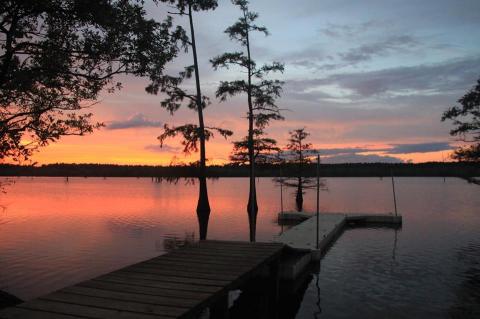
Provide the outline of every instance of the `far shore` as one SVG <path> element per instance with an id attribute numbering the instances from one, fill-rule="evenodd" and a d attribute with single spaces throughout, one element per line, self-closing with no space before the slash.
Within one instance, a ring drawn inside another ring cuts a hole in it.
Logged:
<path id="1" fill-rule="evenodd" d="M 63 177 L 138 177 L 167 178 L 198 177 L 197 166 L 157 166 L 135 165 L 93 164 L 51 164 L 39 166 L 0 164 L 0 176 L 40 176 Z M 318 171 L 321 177 L 387 177 L 391 176 L 446 177 L 457 177 L 469 179 L 480 176 L 480 163 L 454 162 L 431 162 L 427 163 L 364 163 L 336 164 L 321 164 Z M 293 177 L 297 175 L 297 167 L 291 163 L 290 165 L 257 165 L 256 170 L 256 177 Z M 207 177 L 248 177 L 248 166 L 226 164 L 222 166 L 207 166 Z M 317 175 L 317 165 L 312 163 L 303 170 L 302 175 L 308 177 Z"/>

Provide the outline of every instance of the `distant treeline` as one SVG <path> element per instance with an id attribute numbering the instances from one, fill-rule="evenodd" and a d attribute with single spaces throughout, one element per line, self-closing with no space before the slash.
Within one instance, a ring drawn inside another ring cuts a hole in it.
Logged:
<path id="1" fill-rule="evenodd" d="M 38 166 L 27 166 L 4 164 L 0 164 L 0 176 L 48 176 L 113 177 L 196 177 L 198 168 L 194 166 L 153 166 L 131 165 L 91 164 L 53 164 Z M 321 164 L 319 172 L 321 177 L 374 177 L 395 175 L 396 176 L 440 176 L 473 177 L 480 176 L 480 163 L 452 163 L 430 162 L 417 164 L 405 163 L 363 163 L 341 164 Z M 283 165 L 262 165 L 256 167 L 256 177 L 297 176 L 297 167 L 291 163 Z M 207 176 L 212 177 L 248 177 L 248 167 L 239 165 L 225 165 L 223 166 L 207 166 Z M 316 176 L 317 168 L 315 164 L 309 164 L 303 171 L 303 176 Z"/>

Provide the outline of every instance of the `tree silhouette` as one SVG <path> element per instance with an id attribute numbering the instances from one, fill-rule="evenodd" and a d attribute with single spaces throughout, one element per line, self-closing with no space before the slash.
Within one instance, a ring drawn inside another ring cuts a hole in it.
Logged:
<path id="1" fill-rule="evenodd" d="M 232 3 L 240 8 L 242 15 L 234 24 L 225 30 L 231 40 L 237 41 L 245 51 L 225 53 L 212 59 L 214 69 L 236 67 L 242 71 L 246 71 L 246 79 L 230 81 L 221 81 L 216 93 L 217 97 L 223 102 L 229 97 L 241 94 L 247 94 L 248 116 L 248 133 L 247 140 L 249 167 L 249 196 L 247 208 L 250 230 L 250 241 L 255 241 L 256 221 L 258 209 L 255 182 L 255 148 L 254 141 L 255 129 L 264 129 L 271 120 L 278 120 L 283 118 L 278 107 L 275 103 L 275 99 L 280 97 L 283 82 L 266 78 L 270 72 L 283 72 L 284 68 L 283 64 L 276 62 L 259 66 L 252 60 L 250 37 L 251 32 L 259 32 L 268 35 L 266 27 L 256 25 L 255 21 L 258 17 L 257 13 L 249 11 L 247 0 L 232 0 Z"/>
<path id="2" fill-rule="evenodd" d="M 206 148 L 205 144 L 216 132 L 225 137 L 232 135 L 231 131 L 215 127 L 205 126 L 203 111 L 206 106 L 210 103 L 208 97 L 202 95 L 201 88 L 193 18 L 193 12 L 213 10 L 217 7 L 217 0 L 161 0 L 174 6 L 177 11 L 169 13 L 188 17 L 190 38 L 182 27 L 177 27 L 178 32 L 174 40 L 180 40 L 186 53 L 190 47 L 193 58 L 193 65 L 186 66 L 177 76 L 166 75 L 161 72 L 150 76 L 151 82 L 146 89 L 148 93 L 155 94 L 159 92 L 166 94 L 167 98 L 161 102 L 161 106 L 169 111 L 172 115 L 186 102 L 186 106 L 196 112 L 198 116 L 198 124 L 189 124 L 173 127 L 165 124 L 163 133 L 158 138 L 162 147 L 166 139 L 180 135 L 185 154 L 200 151 L 200 158 L 198 163 L 199 195 L 196 212 L 199 220 L 201 241 L 206 239 L 210 209 L 206 179 Z M 195 92 L 191 93 L 180 86 L 190 78 L 195 75 Z"/>
<path id="3" fill-rule="evenodd" d="M 281 150 L 277 145 L 277 141 L 271 138 L 265 137 L 263 130 L 255 129 L 254 132 L 254 154 L 255 164 L 272 164 L 278 161 L 278 155 Z M 230 157 L 231 162 L 238 164 L 245 164 L 249 162 L 248 143 L 248 135 L 241 140 L 233 142 L 234 146 Z"/>
<path id="4" fill-rule="evenodd" d="M 80 112 L 94 104 L 103 89 L 112 92 L 121 88 L 121 83 L 113 81 L 113 76 L 119 74 L 131 74 L 144 77 L 153 71 L 161 73 L 165 64 L 177 55 L 179 47 L 171 39 L 178 31 L 172 28 L 172 19 L 168 18 L 161 23 L 148 19 L 140 1 L 110 1 L 79 0 L 61 1 L 5 0 L 0 2 L 0 159 L 7 158 L 19 160 L 28 158 L 35 149 L 55 141 L 66 135 L 83 135 L 91 132 L 103 124 L 93 122 L 91 113 Z"/>
<path id="5" fill-rule="evenodd" d="M 309 155 L 312 155 L 312 143 L 306 143 L 305 140 L 310 134 L 306 131 L 306 127 L 289 132 L 290 136 L 288 140 L 288 144 L 286 146 L 286 151 L 288 152 L 285 156 L 285 162 L 287 163 L 294 164 L 297 168 L 296 173 L 296 177 L 292 178 L 282 178 L 279 182 L 288 187 L 295 188 L 296 190 L 295 196 L 296 200 L 297 210 L 302 212 L 303 208 L 303 200 L 304 190 L 316 187 L 314 179 L 303 177 L 304 173 L 304 168 L 311 163 Z"/>
<path id="6" fill-rule="evenodd" d="M 469 161 L 476 162 L 480 161 L 480 78 L 476 85 L 461 98 L 457 101 L 460 105 L 453 106 L 443 113 L 442 121 L 445 121 L 446 119 L 453 120 L 453 123 L 456 127 L 450 131 L 450 135 L 459 137 L 462 142 L 472 143 L 468 146 L 458 148 L 454 153 L 452 157 L 460 161 Z"/>

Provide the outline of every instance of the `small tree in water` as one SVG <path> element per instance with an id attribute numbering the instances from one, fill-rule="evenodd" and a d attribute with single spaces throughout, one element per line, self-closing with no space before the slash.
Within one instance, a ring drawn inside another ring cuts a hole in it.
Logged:
<path id="1" fill-rule="evenodd" d="M 190 33 L 190 39 L 184 29 L 177 26 L 177 32 L 172 36 L 181 41 L 186 52 L 191 48 L 193 59 L 193 65 L 186 66 L 183 71 L 176 76 L 165 75 L 161 73 L 151 75 L 151 83 L 147 88 L 147 92 L 156 95 L 159 91 L 167 95 L 167 98 L 161 102 L 161 106 L 168 110 L 172 115 L 187 101 L 186 106 L 196 112 L 198 116 L 198 124 L 187 124 L 180 126 L 171 126 L 165 124 L 163 133 L 158 138 L 162 147 L 166 139 L 179 135 L 183 138 L 182 142 L 184 154 L 200 151 L 200 158 L 198 163 L 199 195 L 196 211 L 200 227 L 200 240 L 206 239 L 210 209 L 206 179 L 206 143 L 216 132 L 225 137 L 232 135 L 231 131 L 215 127 L 209 127 L 205 125 L 203 111 L 209 103 L 208 97 L 202 95 L 201 90 L 195 35 L 195 30 L 193 20 L 193 12 L 209 10 L 214 10 L 217 6 L 217 0 L 163 0 L 161 1 L 174 5 L 178 12 L 171 12 L 169 13 L 188 17 Z M 195 75 L 195 92 L 191 93 L 181 87 L 181 83 Z"/>
<path id="2" fill-rule="evenodd" d="M 479 79 L 476 86 L 459 99 L 458 102 L 461 106 L 454 106 L 445 111 L 442 117 L 442 122 L 447 119 L 452 120 L 456 127 L 449 132 L 453 136 L 459 136 L 461 141 L 471 144 L 468 146 L 459 148 L 453 153 L 453 158 L 460 161 L 467 161 L 476 162 L 480 161 L 480 79 Z"/>
<path id="3" fill-rule="evenodd" d="M 266 78 L 270 72 L 283 72 L 285 66 L 277 62 L 267 65 L 259 66 L 252 60 L 250 38 L 251 33 L 256 31 L 269 35 L 265 27 L 256 25 L 255 21 L 258 17 L 257 13 L 249 11 L 247 0 L 232 0 L 232 3 L 239 7 L 242 14 L 236 23 L 229 27 L 225 31 L 231 39 L 238 42 L 246 51 L 225 53 L 212 59 L 212 64 L 215 69 L 220 68 L 237 67 L 246 72 L 246 79 L 231 81 L 222 81 L 217 90 L 216 95 L 221 101 L 225 101 L 228 97 L 243 94 L 247 94 L 247 104 L 248 132 L 247 141 L 249 168 L 249 196 L 247 208 L 250 230 L 250 241 L 255 241 L 257 214 L 258 210 L 255 181 L 255 148 L 254 141 L 255 129 L 263 129 L 268 125 L 269 121 L 283 119 L 274 100 L 280 96 L 283 82 Z"/>
<path id="4" fill-rule="evenodd" d="M 301 128 L 290 132 L 289 142 L 286 146 L 287 155 L 285 162 L 293 164 L 296 166 L 296 177 L 292 178 L 282 178 L 279 182 L 288 187 L 291 187 L 297 189 L 295 195 L 297 208 L 298 212 L 303 210 L 303 200 L 304 190 L 307 189 L 314 188 L 315 184 L 313 179 L 304 177 L 305 171 L 305 167 L 311 163 L 310 157 L 313 153 L 312 147 L 312 143 L 306 143 L 305 140 L 310 134 L 306 132 L 306 128 Z"/>

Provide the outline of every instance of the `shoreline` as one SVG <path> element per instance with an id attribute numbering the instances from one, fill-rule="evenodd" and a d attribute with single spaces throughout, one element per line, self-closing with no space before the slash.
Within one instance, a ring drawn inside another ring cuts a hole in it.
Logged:
<path id="1" fill-rule="evenodd" d="M 0 176 L 10 177 L 19 176 L 86 177 L 140 177 L 163 178 L 193 178 L 198 177 L 198 170 L 196 166 L 157 166 L 135 165 L 93 164 L 51 164 L 39 166 L 26 166 L 6 164 L 0 164 Z M 456 177 L 469 179 L 480 176 L 480 163 L 468 163 L 452 162 L 446 163 L 433 162 L 429 163 L 397 163 L 393 164 L 385 163 L 326 164 L 320 164 L 319 175 L 323 177 L 388 177 L 392 176 L 401 177 Z M 297 177 L 297 167 L 293 165 L 258 165 L 256 173 L 257 177 Z M 215 178 L 220 177 L 248 177 L 248 166 L 225 165 L 223 166 L 207 166 L 207 177 Z M 317 176 L 316 164 L 309 164 L 303 171 L 303 177 L 313 177 Z"/>

